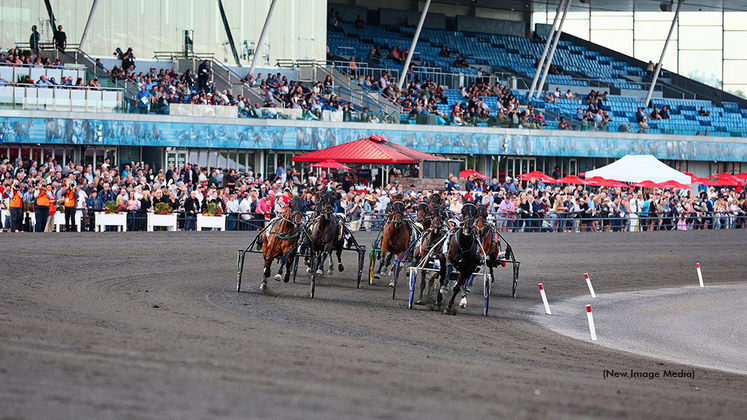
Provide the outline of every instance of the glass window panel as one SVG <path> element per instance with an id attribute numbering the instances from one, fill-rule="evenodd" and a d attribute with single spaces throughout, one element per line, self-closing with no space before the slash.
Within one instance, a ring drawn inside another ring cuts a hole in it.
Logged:
<path id="1" fill-rule="evenodd" d="M 589 26 L 588 13 L 569 13 L 563 27 L 563 32 L 576 36 L 585 40 L 589 40 Z"/>
<path id="2" fill-rule="evenodd" d="M 715 87 L 720 87 L 719 85 L 722 75 L 722 68 L 721 51 L 680 51 L 680 68 L 679 73 L 686 76 L 697 80 Z"/>
<path id="3" fill-rule="evenodd" d="M 633 35 L 631 30 L 592 30 L 591 41 L 624 54 L 631 55 L 633 54 Z"/>
<path id="4" fill-rule="evenodd" d="M 724 30 L 743 30 L 745 27 L 745 22 L 747 22 L 747 12 L 726 12 L 724 15 Z"/>
<path id="5" fill-rule="evenodd" d="M 250 171 L 248 170 L 255 171 L 256 166 L 255 165 L 256 154 L 252 152 L 248 152 L 247 155 L 247 166 L 246 171 Z"/>
<path id="6" fill-rule="evenodd" d="M 591 22 L 591 26 L 592 30 L 599 29 L 625 29 L 632 30 L 633 26 L 633 21 L 632 14 L 628 13 L 622 13 L 608 14 L 610 13 L 600 14 L 592 13 Z"/>
<path id="7" fill-rule="evenodd" d="M 635 57 L 645 62 L 652 61 L 656 63 L 659 59 L 665 41 L 635 41 Z M 677 62 L 676 43 L 670 42 L 670 45 L 664 59 L 663 66 L 666 70 L 677 71 Z"/>
<path id="8" fill-rule="evenodd" d="M 743 59 L 747 58 L 747 31 L 726 31 L 724 34 L 724 59 Z"/>
<path id="9" fill-rule="evenodd" d="M 696 49 L 721 49 L 722 43 L 722 32 L 721 27 L 705 26 L 680 26 L 679 38 L 680 44 L 680 49 L 685 49 L 689 50 Z"/>
<path id="10" fill-rule="evenodd" d="M 237 165 L 237 169 L 242 172 L 246 170 L 246 152 L 238 152 Z"/>
<path id="11" fill-rule="evenodd" d="M 666 40 L 670 27 L 671 22 L 655 21 L 640 21 L 636 20 L 635 25 L 635 36 L 637 40 Z M 677 29 L 676 27 L 672 34 L 672 40 L 677 39 Z"/>
<path id="12" fill-rule="evenodd" d="M 679 18 L 679 23 L 683 26 L 688 25 L 697 26 L 716 25 L 720 27 L 722 23 L 722 12 L 681 12 Z"/>
<path id="13" fill-rule="evenodd" d="M 725 83 L 730 84 L 743 84 L 747 83 L 747 60 L 741 60 L 737 61 L 724 61 L 724 75 Z"/>

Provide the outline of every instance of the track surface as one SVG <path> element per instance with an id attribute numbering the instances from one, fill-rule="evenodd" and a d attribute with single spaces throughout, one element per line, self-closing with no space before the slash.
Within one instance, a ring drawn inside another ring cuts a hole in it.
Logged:
<path id="1" fill-rule="evenodd" d="M 744 281 L 747 236 L 744 231 L 657 232 L 633 234 L 516 234 L 508 237 L 523 263 L 518 298 L 509 298 L 508 269 L 499 270 L 489 318 L 482 317 L 479 292 L 470 297 L 470 306 L 455 317 L 406 308 L 406 282 L 401 280 L 395 302 L 383 278 L 380 285 L 355 287 L 354 253 L 345 254 L 346 271 L 319 281 L 315 300 L 308 299 L 308 278 L 299 274 L 299 284 L 272 283 L 268 295 L 258 292 L 261 256 L 248 256 L 245 293 L 235 293 L 235 251 L 250 241 L 246 232 L 2 235 L 0 256 L 0 419 L 97 418 L 287 418 L 291 419 L 370 418 L 743 418 L 747 408 L 747 376 L 647 358 L 560 335 L 533 322 L 539 298 L 537 283 L 543 282 L 556 301 L 588 294 L 582 273 L 589 271 L 598 294 L 697 285 L 693 266 L 697 259 L 703 266 L 708 283 Z M 604 369 L 651 371 L 695 369 L 696 378 L 604 379 Z M 361 232 L 358 242 L 370 244 L 374 235 Z"/>
<path id="2" fill-rule="evenodd" d="M 585 305 L 592 305 L 598 339 L 597 344 L 648 356 L 709 368 L 714 368 L 747 375 L 747 365 L 745 361 L 747 346 L 747 283 L 722 285 L 709 285 L 705 288 L 694 286 L 631 292 L 601 293 L 594 299 L 587 295 L 553 303 L 551 307 L 552 316 L 546 316 L 544 306 L 540 304 L 536 309 L 538 322 L 557 332 L 582 340 L 588 340 L 590 336 Z"/>

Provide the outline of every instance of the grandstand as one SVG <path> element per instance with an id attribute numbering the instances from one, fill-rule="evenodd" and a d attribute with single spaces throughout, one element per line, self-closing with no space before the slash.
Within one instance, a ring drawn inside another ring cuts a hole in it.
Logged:
<path id="1" fill-rule="evenodd" d="M 559 2 L 488 2 L 467 6 L 445 0 L 433 1 L 421 32 L 416 26 L 426 2 L 355 2 L 278 0 L 280 17 L 269 21 L 267 39 L 260 39 L 269 4 L 248 11 L 226 2 L 228 28 L 175 15 L 167 28 L 176 33 L 148 43 L 115 33 L 116 28 L 87 37 L 89 8 L 68 8 L 60 1 L 57 18 L 63 21 L 70 42 L 63 53 L 52 44 L 48 10 L 38 5 L 14 5 L 2 8 L 3 54 L 29 49 L 25 27 L 43 24 L 40 58 L 51 64 L 0 62 L 1 157 L 44 160 L 49 156 L 92 163 L 105 154 L 120 165 L 127 160 L 143 160 L 157 168 L 191 161 L 201 166 L 272 172 L 281 161 L 287 165 L 295 154 L 379 133 L 393 141 L 460 160 L 466 166 L 497 176 L 535 169 L 549 171 L 559 165 L 564 173 L 580 173 L 630 153 L 652 153 L 676 167 L 699 175 L 736 170 L 747 160 L 747 103 L 745 99 L 663 69 L 655 83 L 644 61 L 563 31 L 539 97 L 528 97 L 548 37 L 551 20 L 532 21 L 537 13 L 549 15 Z M 162 16 L 152 19 L 127 2 L 119 12 L 103 0 L 98 13 L 90 13 L 90 28 L 107 27 L 110 17 L 121 12 L 130 22 L 142 22 L 145 33 L 166 24 Z M 637 2 L 635 12 L 629 2 L 602 1 L 569 5 L 571 12 L 606 13 L 615 8 L 631 13 L 656 13 L 660 2 Z M 122 64 L 110 52 L 131 42 L 135 47 L 137 68 L 132 74 L 113 77 L 111 71 Z M 403 73 L 403 57 L 389 57 L 395 47 L 405 52 L 420 32 L 402 90 L 394 89 Z M 39 86 L 40 75 L 58 80 L 71 76 L 83 85 Z M 668 118 L 648 120 L 644 129 L 637 109 L 644 107 L 646 116 L 667 106 Z M 209 64 L 208 87 L 204 93 L 196 75 L 205 59 Z M 281 22 L 302 22 L 304 33 L 285 34 Z M 207 14 L 218 18 L 218 7 L 190 0 L 184 8 L 206 7 Z M 151 95 L 147 106 L 140 106 L 138 90 L 144 83 Z M 727 11 L 715 5 L 714 14 L 741 10 L 738 4 Z M 571 131 L 559 128 L 561 117 L 570 122 Z M 325 37 L 328 50 L 326 58 L 320 45 Z M 251 23 L 237 30 L 238 18 Z M 307 9 L 317 18 L 304 20 Z M 682 13 L 696 13 L 685 4 Z M 379 86 L 382 75 L 389 89 Z M 527 6 L 532 12 L 512 11 Z M 562 97 L 549 95 L 558 88 Z M 432 99 L 421 104 L 423 94 Z M 590 110 L 579 119 L 579 110 Z"/>

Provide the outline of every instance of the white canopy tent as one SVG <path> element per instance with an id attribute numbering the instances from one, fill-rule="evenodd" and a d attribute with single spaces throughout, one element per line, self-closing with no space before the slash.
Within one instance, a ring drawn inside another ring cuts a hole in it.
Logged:
<path id="1" fill-rule="evenodd" d="M 685 184 L 691 184 L 691 177 L 674 169 L 660 161 L 652 155 L 627 155 L 613 163 L 598 169 L 586 172 L 585 176 L 587 179 L 596 176 L 624 182 L 640 182 L 648 180 L 658 183 L 673 180 Z"/>

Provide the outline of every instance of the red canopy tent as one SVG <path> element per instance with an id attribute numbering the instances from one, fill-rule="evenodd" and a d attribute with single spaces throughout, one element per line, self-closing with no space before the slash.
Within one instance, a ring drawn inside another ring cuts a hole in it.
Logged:
<path id="1" fill-rule="evenodd" d="M 466 178 L 470 176 L 471 175 L 475 175 L 477 179 L 490 179 L 490 177 L 479 172 L 478 171 L 469 169 L 470 170 L 465 170 L 460 172 L 459 175 L 460 178 Z"/>
<path id="2" fill-rule="evenodd" d="M 595 176 L 591 178 L 585 179 L 586 183 L 586 185 L 597 186 L 605 186 L 604 184 L 606 183 L 607 179 L 604 178 L 599 176 Z"/>
<path id="3" fill-rule="evenodd" d="M 658 184 L 662 188 L 684 189 L 689 189 L 690 185 L 680 183 L 676 181 L 672 180 Z"/>
<path id="4" fill-rule="evenodd" d="M 574 184 L 587 185 L 585 180 L 582 179 L 574 175 L 569 175 L 567 176 L 556 180 L 557 183 L 562 184 Z"/>
<path id="5" fill-rule="evenodd" d="M 735 177 L 741 180 L 743 180 L 747 181 L 747 172 L 745 172 L 735 175 Z"/>
<path id="6" fill-rule="evenodd" d="M 614 180 L 606 179 L 602 182 L 600 186 L 604 187 L 615 188 L 630 188 L 630 186 L 621 182 Z"/>
<path id="7" fill-rule="evenodd" d="M 661 185 L 653 182 L 649 180 L 647 180 L 637 183 L 631 184 L 631 187 L 650 188 L 661 188 Z"/>
<path id="8" fill-rule="evenodd" d="M 403 146 L 389 142 L 383 136 L 371 136 L 368 138 L 364 138 L 324 149 L 310 152 L 293 157 L 293 162 L 317 162 L 329 160 L 341 163 L 362 163 L 387 165 L 398 164 L 407 164 L 416 165 L 423 161 L 448 161 L 448 159 L 429 154 Z M 388 175 L 388 168 L 385 168 L 384 173 Z M 385 184 L 388 179 L 381 179 Z"/>
<path id="9" fill-rule="evenodd" d="M 321 162 L 310 165 L 310 167 L 318 168 L 331 169 L 341 169 L 348 170 L 353 169 L 345 165 L 332 160 L 324 160 L 326 161 L 321 161 Z"/>
<path id="10" fill-rule="evenodd" d="M 555 183 L 555 179 L 547 175 L 540 171 L 534 171 L 524 174 L 518 176 L 519 179 L 523 181 L 529 181 L 534 178 L 545 183 Z"/>
<path id="11" fill-rule="evenodd" d="M 710 186 L 715 186 L 718 181 L 714 181 L 708 178 L 702 177 L 691 176 L 691 183 L 694 184 Z"/>

